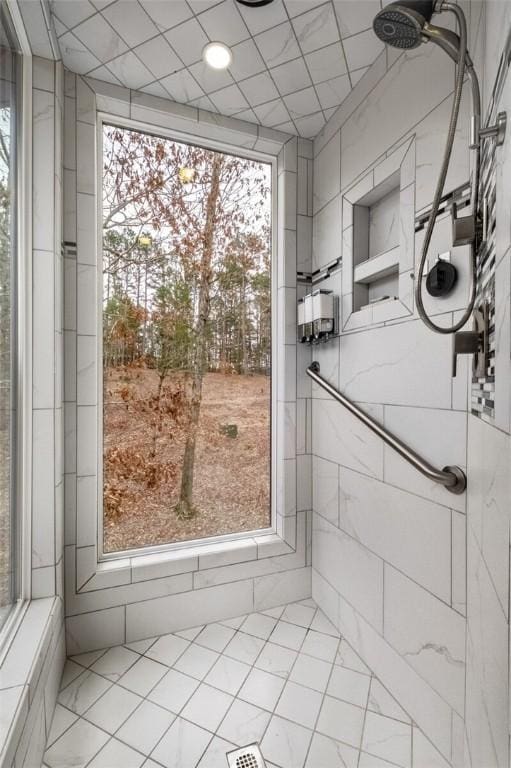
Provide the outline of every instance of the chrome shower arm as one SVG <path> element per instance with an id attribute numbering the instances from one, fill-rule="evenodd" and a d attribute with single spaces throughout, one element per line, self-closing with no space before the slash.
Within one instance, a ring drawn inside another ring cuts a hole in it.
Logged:
<path id="1" fill-rule="evenodd" d="M 435 43 L 445 51 L 455 63 L 459 63 L 460 51 L 460 39 L 458 35 L 450 30 L 442 27 L 438 27 L 430 23 L 426 22 L 423 27 L 422 34 L 426 42 L 430 41 Z M 465 55 L 466 67 L 473 65 L 467 50 Z M 446 6 L 443 7 L 447 10 Z"/>

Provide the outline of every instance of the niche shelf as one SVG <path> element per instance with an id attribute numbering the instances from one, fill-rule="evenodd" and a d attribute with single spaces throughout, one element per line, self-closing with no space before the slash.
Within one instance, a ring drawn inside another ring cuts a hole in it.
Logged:
<path id="1" fill-rule="evenodd" d="M 379 254 L 368 259 L 355 266 L 354 271 L 354 282 L 358 284 L 365 284 L 369 285 L 374 282 L 398 273 L 399 269 L 399 246 L 395 246 L 387 251 Z"/>
<path id="2" fill-rule="evenodd" d="M 414 257 L 415 181 L 415 143 L 413 138 L 390 154 L 343 195 L 343 330 L 348 330 L 402 316 L 412 311 L 411 279 Z"/>

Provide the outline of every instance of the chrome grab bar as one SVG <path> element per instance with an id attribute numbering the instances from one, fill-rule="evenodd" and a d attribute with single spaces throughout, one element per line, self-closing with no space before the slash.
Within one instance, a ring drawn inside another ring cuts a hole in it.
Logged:
<path id="1" fill-rule="evenodd" d="M 319 374 L 320 366 L 318 362 L 313 362 L 307 369 L 308 376 L 348 410 L 418 470 L 429 479 L 444 486 L 449 491 L 456 494 L 462 494 L 466 488 L 466 476 L 463 470 L 457 466 L 447 466 L 440 470 L 434 467 L 408 447 L 398 438 L 386 429 L 336 389 Z"/>

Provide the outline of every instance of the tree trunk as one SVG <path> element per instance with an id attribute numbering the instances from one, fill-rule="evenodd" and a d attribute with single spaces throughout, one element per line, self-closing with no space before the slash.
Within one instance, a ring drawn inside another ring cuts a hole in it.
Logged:
<path id="1" fill-rule="evenodd" d="M 210 310 L 210 291 L 212 279 L 212 262 L 218 205 L 220 194 L 220 174 L 223 160 L 221 155 L 215 155 L 213 160 L 211 183 L 207 201 L 202 253 L 200 268 L 198 319 L 195 329 L 195 346 L 192 364 L 189 416 L 189 426 L 183 458 L 180 497 L 176 509 L 177 516 L 185 519 L 194 516 L 196 510 L 193 505 L 193 486 L 196 446 L 202 396 L 202 387 L 207 358 L 207 341 L 206 336 Z"/>
<path id="2" fill-rule="evenodd" d="M 241 297 L 241 341 L 240 339 L 241 347 L 241 373 L 246 375 L 247 371 L 246 346 L 246 294 L 245 275 L 244 271 L 242 276 Z"/>
<path id="3" fill-rule="evenodd" d="M 164 381 L 166 376 L 166 372 L 160 372 L 158 374 L 158 379 L 157 398 L 154 416 L 152 443 L 149 454 L 152 459 L 156 459 L 157 449 L 157 441 L 160 433 L 162 417 L 161 408 L 161 399 Z"/>

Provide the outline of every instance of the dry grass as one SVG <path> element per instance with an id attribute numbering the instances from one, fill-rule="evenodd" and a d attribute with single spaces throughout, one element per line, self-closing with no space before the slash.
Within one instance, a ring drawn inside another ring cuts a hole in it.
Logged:
<path id="1" fill-rule="evenodd" d="M 127 470 L 128 464 L 143 465 L 149 455 L 152 443 L 154 413 L 147 407 L 148 398 L 157 390 L 157 374 L 154 370 L 140 369 L 127 370 L 113 369 L 107 376 L 105 398 L 105 455 L 119 447 L 126 458 L 125 468 L 105 461 L 105 485 L 116 488 L 120 499 L 118 513 L 105 515 L 104 545 L 107 552 L 268 527 L 270 518 L 270 379 L 264 376 L 242 376 L 211 373 L 205 377 L 195 467 L 193 501 L 199 513 L 190 520 L 178 520 L 174 510 L 179 495 L 181 463 L 186 435 L 186 425 L 169 414 L 164 419 L 163 428 L 157 439 L 156 464 L 157 481 L 149 484 L 143 480 L 143 473 Z M 167 380 L 169 396 L 175 395 L 184 386 L 181 377 L 176 375 Z M 238 436 L 234 438 L 222 434 L 221 425 L 237 424 Z"/>

